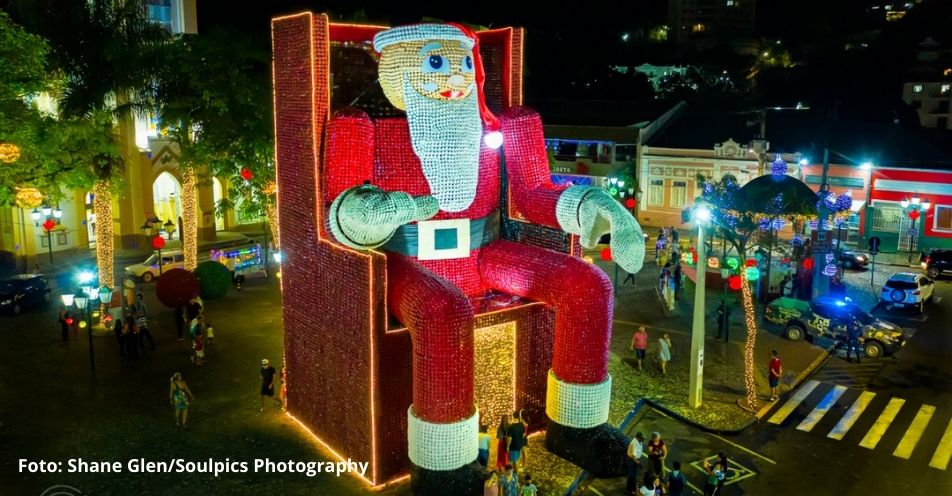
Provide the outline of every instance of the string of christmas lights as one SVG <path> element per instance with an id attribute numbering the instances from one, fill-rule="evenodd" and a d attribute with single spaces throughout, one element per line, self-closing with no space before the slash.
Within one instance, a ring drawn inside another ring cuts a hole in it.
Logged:
<path id="1" fill-rule="evenodd" d="M 742 297 L 745 316 L 745 323 L 747 331 L 747 337 L 745 345 L 744 362 L 744 370 L 746 390 L 747 394 L 746 398 L 748 408 L 752 410 L 756 410 L 757 404 L 757 390 L 754 375 L 754 355 L 757 329 L 752 294 L 746 271 L 740 271 L 742 282 Z"/>
<path id="2" fill-rule="evenodd" d="M 114 249 L 112 203 L 109 181 L 100 180 L 93 185 L 93 207 L 96 218 L 95 232 L 96 236 L 96 254 L 100 285 L 108 287 L 114 287 Z"/>
<path id="3" fill-rule="evenodd" d="M 183 225 L 182 242 L 184 261 L 184 269 L 190 271 L 194 271 L 198 264 L 197 257 L 198 218 L 197 207 L 197 184 L 195 172 L 190 169 L 183 171 L 182 196 L 182 221 Z"/>
<path id="4" fill-rule="evenodd" d="M 275 249 L 280 249 L 279 227 L 277 211 L 276 205 L 273 203 L 268 203 L 264 208 L 266 216 L 268 220 L 271 239 L 274 245 Z"/>

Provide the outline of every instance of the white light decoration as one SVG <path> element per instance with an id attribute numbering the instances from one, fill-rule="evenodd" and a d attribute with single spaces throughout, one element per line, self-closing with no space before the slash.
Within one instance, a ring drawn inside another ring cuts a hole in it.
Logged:
<path id="1" fill-rule="evenodd" d="M 710 222 L 712 216 L 711 212 L 708 207 L 702 206 L 695 210 L 694 215 L 695 220 L 704 223 Z"/>
<path id="2" fill-rule="evenodd" d="M 72 294 L 64 294 L 60 296 L 64 306 L 68 307 L 73 305 L 75 296 Z"/>
<path id="3" fill-rule="evenodd" d="M 622 180 L 618 180 L 617 184 L 619 188 L 625 187 L 624 186 L 625 182 Z"/>
<path id="4" fill-rule="evenodd" d="M 914 195 L 911 199 L 911 203 L 914 205 L 919 205 L 921 201 L 920 197 L 918 195 Z"/>
<path id="5" fill-rule="evenodd" d="M 904 198 L 900 201 L 900 204 L 903 209 L 904 209 L 909 207 L 910 203 L 908 199 Z"/>

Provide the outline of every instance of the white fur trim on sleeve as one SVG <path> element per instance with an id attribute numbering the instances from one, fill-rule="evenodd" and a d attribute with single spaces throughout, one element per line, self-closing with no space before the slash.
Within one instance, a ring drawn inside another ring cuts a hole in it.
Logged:
<path id="1" fill-rule="evenodd" d="M 478 454 L 479 414 L 478 410 L 469 418 L 453 423 L 430 423 L 419 418 L 414 414 L 412 404 L 408 411 L 408 452 L 410 460 L 419 467 L 430 470 L 444 471 L 456 469 L 476 460 Z"/>
<path id="2" fill-rule="evenodd" d="M 548 386 L 546 404 L 546 412 L 549 418 L 558 424 L 569 427 L 584 429 L 594 427 L 606 422 L 608 418 L 612 379 L 609 374 L 602 383 L 592 384 L 576 384 L 560 381 L 551 369 L 548 375 Z"/>

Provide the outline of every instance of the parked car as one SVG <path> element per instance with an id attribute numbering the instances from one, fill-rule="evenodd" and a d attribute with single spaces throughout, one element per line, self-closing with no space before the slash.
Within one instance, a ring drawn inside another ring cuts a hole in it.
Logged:
<path id="1" fill-rule="evenodd" d="M 826 296 L 821 296 L 809 302 L 792 298 L 783 297 L 770 302 L 765 309 L 765 318 L 769 321 L 784 327 L 784 336 L 791 341 L 799 341 L 806 337 L 827 336 L 837 340 L 846 340 L 846 326 L 855 318 L 864 326 L 861 340 L 866 356 L 873 358 L 895 353 L 905 344 L 905 336 L 900 326 L 878 319 L 852 302 L 843 299 Z"/>
<path id="2" fill-rule="evenodd" d="M 160 275 L 159 264 L 159 256 L 157 251 L 141 263 L 132 265 L 125 267 L 124 271 L 127 275 L 139 278 L 144 282 L 150 282 L 156 277 Z M 172 270 L 171 269 L 184 267 L 184 256 L 181 250 L 171 250 L 162 253 L 162 271 Z"/>
<path id="3" fill-rule="evenodd" d="M 915 306 L 921 314 L 924 310 L 925 304 L 932 301 L 934 294 L 934 282 L 922 274 L 908 273 L 894 273 L 887 281 L 882 289 L 881 296 L 881 302 L 889 307 L 902 307 Z"/>
<path id="4" fill-rule="evenodd" d="M 928 255 L 921 261 L 921 266 L 926 272 L 929 278 L 933 279 L 937 279 L 940 274 L 947 273 L 952 273 L 952 250 L 940 249 L 932 249 Z"/>
<path id="5" fill-rule="evenodd" d="M 844 268 L 852 269 L 865 267 L 870 263 L 871 257 L 867 252 L 849 248 L 845 244 L 840 248 L 838 260 Z M 836 253 L 836 244 L 834 241 L 833 249 Z"/>
<path id="6" fill-rule="evenodd" d="M 49 303 L 51 299 L 51 291 L 44 275 L 30 274 L 23 274 L 10 277 L 0 281 L 0 309 L 15 315 L 20 313 L 24 308 Z"/>

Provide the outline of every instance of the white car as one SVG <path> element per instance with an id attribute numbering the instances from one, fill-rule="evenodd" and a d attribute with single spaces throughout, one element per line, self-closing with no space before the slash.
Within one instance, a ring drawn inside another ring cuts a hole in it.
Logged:
<path id="1" fill-rule="evenodd" d="M 126 274 L 140 279 L 144 282 L 149 282 L 160 275 L 158 253 L 156 252 L 141 263 L 128 266 L 124 269 Z M 179 250 L 173 250 L 162 252 L 162 271 L 167 271 L 176 268 L 184 268 L 184 254 Z"/>
<path id="2" fill-rule="evenodd" d="M 890 307 L 899 307 L 916 306 L 920 313 L 924 311 L 925 304 L 932 301 L 934 293 L 934 283 L 928 278 L 921 274 L 909 273 L 895 273 L 886 281 L 881 294 L 881 302 Z"/>

